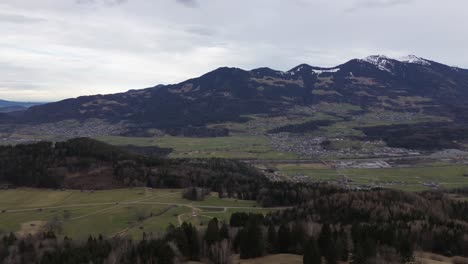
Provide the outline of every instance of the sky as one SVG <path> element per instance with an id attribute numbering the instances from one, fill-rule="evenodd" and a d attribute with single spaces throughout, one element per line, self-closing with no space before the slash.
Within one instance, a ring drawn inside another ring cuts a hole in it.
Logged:
<path id="1" fill-rule="evenodd" d="M 198 76 L 222 66 L 237 67 L 245 69 L 268 67 L 279 70 L 288 70 L 302 63 L 318 66 L 335 66 L 354 58 L 363 58 L 369 55 L 380 54 L 396 57 L 412 54 L 454 66 L 468 68 L 468 24 L 466 20 L 468 1 L 462 0 L 204 0 L 0 0 L 0 99 L 23 101 L 53 101 L 81 95 L 113 93 L 165 84 L 176 83 Z"/>

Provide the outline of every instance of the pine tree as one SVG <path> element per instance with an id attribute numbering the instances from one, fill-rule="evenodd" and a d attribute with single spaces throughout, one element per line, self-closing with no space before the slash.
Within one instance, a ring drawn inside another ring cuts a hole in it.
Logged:
<path id="1" fill-rule="evenodd" d="M 305 231 L 302 224 L 299 222 L 297 222 L 293 224 L 293 225 L 291 233 L 291 237 L 294 238 L 292 242 L 294 242 L 292 244 L 294 251 L 291 253 L 302 254 L 303 254 L 304 250 L 303 246 L 306 244 L 307 240 L 306 236 Z"/>
<path id="2" fill-rule="evenodd" d="M 401 236 L 399 245 L 397 249 L 400 255 L 401 263 L 409 263 L 414 262 L 413 247 L 411 242 L 409 238 L 407 237 L 402 237 Z"/>
<path id="3" fill-rule="evenodd" d="M 354 246 L 350 263 L 353 264 L 362 264 L 366 263 L 367 257 L 366 259 L 366 255 L 362 247 L 359 243 L 355 243 Z"/>
<path id="4" fill-rule="evenodd" d="M 190 259 L 195 261 L 199 260 L 200 256 L 200 248 L 198 232 L 197 228 L 195 227 L 191 224 L 189 224 L 189 227 L 187 231 L 186 232 L 190 247 Z"/>
<path id="5" fill-rule="evenodd" d="M 318 238 L 318 244 L 320 251 L 324 257 L 326 253 L 328 249 L 329 250 L 331 242 L 332 236 L 331 230 L 329 225 L 327 224 L 323 224 L 321 231 Z"/>
<path id="6" fill-rule="evenodd" d="M 314 239 L 310 239 L 306 244 L 304 251 L 303 262 L 303 264 L 321 264 L 322 262 L 321 256 L 317 243 Z"/>
<path id="7" fill-rule="evenodd" d="M 347 233 L 342 230 L 341 229 L 337 242 L 340 246 L 340 260 L 346 262 L 347 262 L 349 258 L 349 253 L 348 242 Z"/>
<path id="8" fill-rule="evenodd" d="M 320 251 L 322 255 L 325 259 L 328 264 L 335 264 L 337 261 L 336 243 L 335 242 L 334 237 L 337 237 L 332 232 L 329 225 L 325 223 L 322 227 L 318 240 L 318 244 Z"/>
<path id="9" fill-rule="evenodd" d="M 275 227 L 273 224 L 270 224 L 268 228 L 267 235 L 267 249 L 269 252 L 270 253 L 276 253 L 277 237 L 277 235 Z"/>
<path id="10" fill-rule="evenodd" d="M 230 238 L 229 231 L 228 227 L 226 223 L 223 223 L 222 227 L 221 225 L 220 234 L 220 238 L 221 240 L 226 239 L 230 240 L 228 239 Z"/>
<path id="11" fill-rule="evenodd" d="M 209 221 L 207 229 L 205 235 L 205 240 L 209 247 L 210 246 L 220 240 L 220 234 L 219 229 L 218 222 L 217 218 L 214 218 Z"/>
<path id="12" fill-rule="evenodd" d="M 288 253 L 289 251 L 290 246 L 291 242 L 291 235 L 289 227 L 287 224 L 282 224 L 279 229 L 278 232 L 277 242 L 278 244 L 277 249 L 279 253 Z"/>
<path id="13" fill-rule="evenodd" d="M 158 251 L 157 258 L 157 263 L 160 264 L 172 264 L 175 256 L 175 254 L 169 244 L 165 243 L 164 244 Z"/>
<path id="14" fill-rule="evenodd" d="M 262 230 L 262 226 L 258 217 L 254 215 L 250 215 L 249 221 L 246 227 L 241 230 L 240 234 L 240 257 L 244 259 L 247 258 L 253 258 L 262 256 L 264 251 L 264 239 Z"/>

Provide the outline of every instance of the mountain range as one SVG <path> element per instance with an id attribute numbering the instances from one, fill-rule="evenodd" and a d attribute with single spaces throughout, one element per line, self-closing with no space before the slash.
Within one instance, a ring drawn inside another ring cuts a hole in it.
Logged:
<path id="1" fill-rule="evenodd" d="M 19 111 L 26 110 L 27 108 L 32 106 L 41 104 L 42 103 L 26 102 L 16 102 L 12 101 L 0 100 L 0 113 L 9 112 Z"/>
<path id="2" fill-rule="evenodd" d="M 412 55 L 397 60 L 379 54 L 362 59 L 354 59 L 335 67 L 324 68 L 301 64 L 288 71 L 280 71 L 267 68 L 259 68 L 248 71 L 243 69 L 223 67 L 200 76 L 177 84 L 159 85 L 149 88 L 113 94 L 84 96 L 31 107 L 25 110 L 1 115 L 0 119 L 3 124 L 9 123 L 34 124 L 55 122 L 72 119 L 77 120 L 100 119 L 110 123 L 124 123 L 130 126 L 144 129 L 148 128 L 171 129 L 186 127 L 203 127 L 207 124 L 229 122 L 241 122 L 246 120 L 246 116 L 254 114 L 285 115 L 293 108 L 299 106 L 313 106 L 323 102 L 337 104 L 350 104 L 360 107 L 362 112 L 371 111 L 376 108 L 399 112 L 420 112 L 430 115 L 442 116 L 458 121 L 463 121 L 468 109 L 466 105 L 468 98 L 468 70 L 446 65 Z"/>

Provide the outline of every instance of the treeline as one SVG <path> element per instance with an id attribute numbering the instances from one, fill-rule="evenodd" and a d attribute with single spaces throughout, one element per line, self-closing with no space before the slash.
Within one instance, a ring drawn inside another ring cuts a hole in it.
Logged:
<path id="1" fill-rule="evenodd" d="M 0 183 L 8 183 L 19 186 L 50 188 L 64 188 L 87 189 L 143 186 L 157 188 L 200 188 L 207 192 L 217 192 L 220 197 L 230 197 L 247 200 L 255 200 L 264 207 L 288 206 L 295 206 L 319 197 L 346 191 L 335 186 L 324 184 L 302 184 L 283 182 L 270 182 L 262 172 L 247 164 L 233 160 L 219 159 L 169 159 L 135 154 L 130 151 L 87 138 L 79 138 L 63 142 L 40 142 L 35 144 L 0 147 Z"/>
<path id="2" fill-rule="evenodd" d="M 465 125 L 461 125 L 453 123 L 424 123 L 422 124 L 407 124 L 383 126 L 367 127 L 359 128 L 365 133 L 368 138 L 383 140 L 391 147 L 414 149 L 429 150 L 457 148 L 460 146 L 453 141 L 462 141 L 468 139 L 468 127 Z"/>
<path id="3" fill-rule="evenodd" d="M 280 184 L 272 184 L 269 189 L 263 189 L 259 195 L 264 200 L 271 193 L 270 202 L 283 197 L 288 200 L 296 197 L 297 206 L 265 214 L 233 213 L 229 221 L 225 223 L 214 218 L 205 226 L 195 226 L 185 223 L 178 227 L 170 226 L 163 235 L 144 234 L 141 240 L 133 241 L 123 237 L 108 239 L 91 237 L 86 241 L 73 241 L 69 239 L 58 239 L 51 231 L 35 237 L 18 238 L 13 235 L 5 235 L 0 244 L 0 260 L 9 263 L 18 263 L 18 259 L 26 263 L 33 259 L 40 263 L 178 263 L 186 261 L 201 261 L 211 263 L 231 263 L 233 254 L 239 254 L 241 258 L 253 258 L 271 254 L 287 253 L 303 255 L 304 263 L 337 263 L 342 260 L 360 264 L 373 263 L 410 263 L 414 261 L 414 250 L 438 253 L 447 256 L 468 256 L 468 202 L 452 200 L 442 193 L 437 192 L 411 193 L 389 190 L 352 191 L 340 189 L 325 185 L 317 185 L 294 192 L 300 185 L 291 185 L 282 189 Z"/>
<path id="4" fill-rule="evenodd" d="M 14 146 L 0 146 L 0 182 L 4 182 L 19 186 L 57 188 L 61 187 L 66 177 L 66 173 L 60 173 L 62 170 L 70 173 L 99 166 L 105 163 L 112 164 L 119 160 L 128 159 L 132 155 L 120 149 L 95 140 L 83 138 L 78 138 L 69 140 L 65 142 L 42 142 L 31 144 L 22 144 Z"/>
<path id="5" fill-rule="evenodd" d="M 222 197 L 227 196 L 255 200 L 260 186 L 267 181 L 266 177 L 256 169 L 244 163 L 231 160 L 217 159 L 168 159 L 141 155 L 126 149 L 109 145 L 99 141 L 86 138 L 79 138 L 61 142 L 41 142 L 33 144 L 0 147 L 0 183 L 7 183 L 16 186 L 22 186 L 48 188 L 68 188 L 83 189 L 106 188 L 129 186 L 144 186 L 162 188 L 175 188 L 200 187 L 219 192 Z"/>
<path id="6" fill-rule="evenodd" d="M 298 219 L 307 222 L 318 222 L 338 226 L 347 226 L 358 225 L 367 229 L 366 233 L 374 234 L 374 242 L 380 243 L 397 248 L 403 234 L 412 244 L 425 251 L 451 256 L 459 255 L 468 256 L 468 203 L 450 199 L 441 193 L 429 192 L 419 194 L 388 190 L 376 190 L 372 191 L 346 191 L 316 198 L 297 207 L 270 214 L 267 218 L 273 223 L 278 224 L 286 222 L 294 222 Z"/>
<path id="7" fill-rule="evenodd" d="M 390 243 L 368 225 L 354 224 L 350 226 L 313 223 L 298 221 L 276 225 L 261 214 L 234 213 L 229 223 L 225 223 L 214 218 L 210 220 L 206 228 L 198 229 L 190 223 L 184 223 L 178 227 L 171 225 L 163 236 L 155 236 L 151 234 L 144 234 L 141 240 L 134 241 L 124 237 L 104 238 L 100 235 L 83 241 L 74 241 L 68 238 L 59 238 L 50 230 L 39 235 L 24 237 L 17 237 L 13 234 L 4 235 L 0 243 L 0 261 L 6 263 L 39 263 L 43 264 L 78 263 L 155 263 L 161 264 L 178 263 L 188 261 L 200 261 L 207 263 L 232 264 L 233 254 L 239 254 L 241 259 L 255 258 L 270 254 L 282 254 L 287 253 L 304 255 L 304 264 L 334 263 L 341 261 L 350 261 L 354 263 L 408 263 L 413 260 L 414 245 L 406 233 L 395 231 L 396 239 Z M 239 222 L 235 218 L 244 220 Z"/>
<path id="8" fill-rule="evenodd" d="M 178 188 L 195 187 L 204 188 L 219 193 L 219 197 L 235 197 L 241 199 L 252 200 L 256 200 L 258 191 L 263 184 L 268 184 L 267 178 L 260 172 L 254 168 L 244 163 L 238 161 L 212 158 L 213 159 L 144 159 L 118 162 L 115 166 L 115 177 L 127 185 L 134 186 L 146 186 L 156 188 Z"/>

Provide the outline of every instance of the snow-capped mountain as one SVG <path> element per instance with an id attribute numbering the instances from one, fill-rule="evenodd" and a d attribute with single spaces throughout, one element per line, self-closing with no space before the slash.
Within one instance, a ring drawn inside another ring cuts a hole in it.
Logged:
<path id="1" fill-rule="evenodd" d="M 0 115 L 0 121 L 7 122 L 53 122 L 69 119 L 82 119 L 96 118 L 114 122 L 124 122 L 138 126 L 162 128 L 192 126 L 201 126 L 211 123 L 244 120 L 243 116 L 254 114 L 274 114 L 283 113 L 297 106 L 312 106 L 320 102 L 353 104 L 365 109 L 383 108 L 394 111 L 419 111 L 442 114 L 450 118 L 463 112 L 468 100 L 468 70 L 452 67 L 412 55 L 402 58 L 392 58 L 380 55 L 375 55 L 362 59 L 355 59 L 335 67 L 325 68 L 301 64 L 288 71 L 279 71 L 268 68 L 260 68 L 248 71 L 237 68 L 220 68 L 201 76 L 176 84 L 129 91 L 125 93 L 102 95 L 86 96 L 33 107 L 20 114 L 10 115 Z"/>

